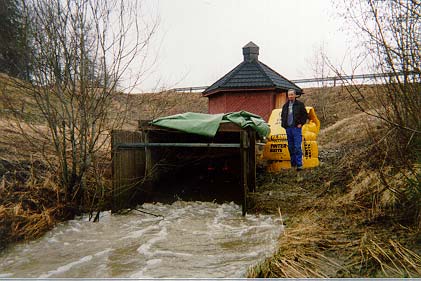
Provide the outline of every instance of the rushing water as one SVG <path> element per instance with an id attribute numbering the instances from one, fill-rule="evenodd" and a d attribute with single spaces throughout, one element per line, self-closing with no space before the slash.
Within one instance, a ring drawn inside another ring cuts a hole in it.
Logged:
<path id="1" fill-rule="evenodd" d="M 80 277 L 161 277 L 182 278 L 197 277 L 243 277 L 249 266 L 257 263 L 275 250 L 277 239 L 282 228 L 278 219 L 272 216 L 254 215 L 241 216 L 241 208 L 234 204 L 220 204 L 205 202 L 187 202 L 179 201 L 171 205 L 157 204 L 143 204 L 144 210 L 163 216 L 157 217 L 135 211 L 125 215 L 113 215 L 103 213 L 98 223 L 93 223 L 84 218 L 60 224 L 40 239 L 11 247 L 0 255 L 0 277 L 39 277 L 43 278 Z"/>

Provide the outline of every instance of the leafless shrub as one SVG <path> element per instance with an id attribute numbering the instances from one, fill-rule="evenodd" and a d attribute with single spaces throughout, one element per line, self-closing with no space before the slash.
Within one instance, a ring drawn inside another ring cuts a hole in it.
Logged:
<path id="1" fill-rule="evenodd" d="M 410 0 L 394 0 L 388 1 L 366 0 L 355 0 L 351 1 L 344 1 L 340 7 L 344 8 L 342 16 L 350 23 L 362 41 L 363 51 L 362 57 L 371 62 L 373 71 L 384 73 L 383 77 L 373 81 L 380 85 L 373 89 L 377 91 L 377 99 L 375 103 L 367 100 L 360 86 L 349 80 L 344 80 L 348 94 L 361 111 L 382 121 L 385 128 L 382 135 L 372 133 L 372 148 L 367 155 L 367 161 L 371 162 L 377 170 L 384 185 L 392 191 L 398 192 L 397 197 L 399 198 L 397 206 L 410 212 L 406 212 L 412 219 L 413 223 L 420 225 L 421 201 L 421 176 L 415 164 L 421 160 L 421 71 L 420 64 L 421 60 L 420 43 L 421 30 L 420 17 L 421 2 Z M 394 174 L 403 171 L 407 178 L 404 189 L 394 187 L 388 183 L 393 181 Z M 343 76 L 343 71 L 328 61 L 332 70 L 339 76 Z M 392 166 L 395 172 L 389 173 L 388 166 Z"/>
<path id="2" fill-rule="evenodd" d="M 14 123 L 23 137 L 48 159 L 59 178 L 59 185 L 65 193 L 68 202 L 73 202 L 78 206 L 82 203 L 83 195 L 87 188 L 88 176 L 98 172 L 100 153 L 108 143 L 110 129 L 121 127 L 127 119 L 128 98 L 121 99 L 116 103 L 116 95 L 122 96 L 121 90 L 130 91 L 137 83 L 139 77 L 134 77 L 134 81 L 129 86 L 122 80 L 133 62 L 142 63 L 149 42 L 157 27 L 155 22 L 151 27 L 142 21 L 139 1 L 107 0 L 70 0 L 60 1 L 32 0 L 27 1 L 23 11 L 28 23 L 27 30 L 33 41 L 34 51 L 29 55 L 33 72 L 29 82 L 10 80 L 11 84 L 1 90 L 4 106 L 13 113 Z M 15 92 L 24 98 L 18 101 L 13 97 Z M 98 178 L 95 184 L 102 182 Z M 41 130 L 40 125 L 47 125 Z"/>

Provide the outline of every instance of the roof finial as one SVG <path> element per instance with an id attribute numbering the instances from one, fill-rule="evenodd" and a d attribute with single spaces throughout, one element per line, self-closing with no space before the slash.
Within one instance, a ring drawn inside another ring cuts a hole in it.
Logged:
<path id="1" fill-rule="evenodd" d="M 257 61 L 258 59 L 259 52 L 259 48 L 256 44 L 251 41 L 243 47 L 243 51 L 244 61 L 248 62 Z"/>

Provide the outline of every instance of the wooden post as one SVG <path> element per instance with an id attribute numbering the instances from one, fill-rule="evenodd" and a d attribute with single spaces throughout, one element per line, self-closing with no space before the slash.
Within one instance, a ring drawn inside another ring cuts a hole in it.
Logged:
<path id="1" fill-rule="evenodd" d="M 256 190 L 256 131 L 249 129 L 248 132 L 249 139 L 248 156 L 248 183 L 249 191 L 251 192 L 255 192 Z"/>
<path id="2" fill-rule="evenodd" d="M 241 174 L 240 183 L 242 190 L 243 195 L 242 210 L 242 215 L 245 216 L 246 214 L 247 209 L 247 205 L 248 183 L 248 150 L 247 152 L 248 146 L 248 136 L 247 131 L 243 130 L 240 133 L 240 150 Z"/>
<path id="3" fill-rule="evenodd" d="M 111 190 L 113 200 L 112 205 L 112 212 L 116 211 L 117 207 L 116 206 L 117 191 L 116 193 L 117 188 L 116 179 L 116 173 L 118 170 L 118 168 L 116 168 L 116 162 L 117 152 L 115 147 L 116 143 L 115 136 L 115 132 L 113 129 L 111 132 L 111 165 L 112 185 L 112 192 Z"/>
<path id="4" fill-rule="evenodd" d="M 152 170 L 152 163 L 151 150 L 147 145 L 144 149 L 145 153 L 145 175 L 144 173 L 145 178 L 151 176 Z M 149 143 L 149 133 L 146 129 L 144 132 L 143 130 L 143 141 L 146 145 L 147 144 Z"/>

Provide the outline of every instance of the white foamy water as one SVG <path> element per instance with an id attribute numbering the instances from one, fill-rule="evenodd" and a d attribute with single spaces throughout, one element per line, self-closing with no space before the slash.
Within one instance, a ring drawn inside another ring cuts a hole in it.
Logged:
<path id="1" fill-rule="evenodd" d="M 262 215 L 258 216 L 250 215 L 241 217 L 241 207 L 234 204 L 220 204 L 205 202 L 186 202 L 180 201 L 171 205 L 157 204 L 145 204 L 141 207 L 150 212 L 164 217 L 156 217 L 135 211 L 125 215 L 112 215 L 104 212 L 98 223 L 93 223 L 84 218 L 63 223 L 38 240 L 12 246 L 0 255 L 0 277 L 81 278 L 119 277 L 146 278 L 244 277 L 248 267 L 263 259 L 275 250 L 277 239 L 282 229 L 279 218 Z"/>

